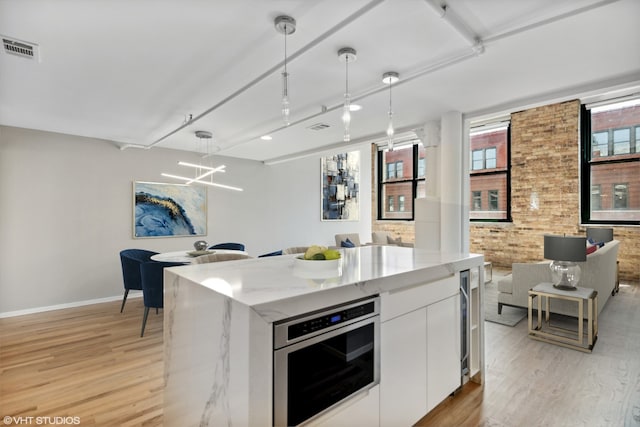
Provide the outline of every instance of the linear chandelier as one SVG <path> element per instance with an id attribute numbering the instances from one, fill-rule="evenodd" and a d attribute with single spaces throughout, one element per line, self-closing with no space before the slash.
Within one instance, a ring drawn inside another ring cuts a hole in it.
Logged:
<path id="1" fill-rule="evenodd" d="M 186 186 L 194 183 L 211 186 L 237 191 L 243 191 L 243 189 L 241 188 L 219 183 L 213 181 L 213 174 L 218 173 L 223 173 L 227 170 L 225 165 L 215 167 L 198 164 L 189 163 L 189 162 L 178 161 L 178 165 L 196 169 L 196 176 L 192 178 L 166 173 L 161 173 L 161 176 L 185 181 Z M 196 131 L 195 134 L 200 140 L 211 140 L 212 136 L 211 132 L 205 131 Z M 207 141 L 207 157 L 210 157 L 209 141 Z M 210 180 L 203 180 L 208 177 Z"/>

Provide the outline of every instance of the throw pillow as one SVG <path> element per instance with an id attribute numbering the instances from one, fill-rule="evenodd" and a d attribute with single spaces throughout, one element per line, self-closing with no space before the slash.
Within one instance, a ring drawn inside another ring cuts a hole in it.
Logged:
<path id="1" fill-rule="evenodd" d="M 587 241 L 586 254 L 588 255 L 594 252 L 598 249 L 599 246 L 596 244 L 591 244 L 588 242 Z"/>
<path id="2" fill-rule="evenodd" d="M 260 255 L 257 257 L 263 257 L 278 256 L 282 255 L 282 250 L 278 250 L 280 251 L 276 251 L 269 253 Z"/>
<path id="3" fill-rule="evenodd" d="M 347 240 L 341 241 L 341 247 L 348 248 L 354 248 L 355 246 L 355 245 L 349 238 L 345 239 Z"/>

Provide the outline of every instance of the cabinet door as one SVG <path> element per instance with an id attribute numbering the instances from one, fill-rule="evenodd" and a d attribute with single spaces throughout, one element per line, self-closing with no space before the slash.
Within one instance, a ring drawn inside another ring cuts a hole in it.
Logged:
<path id="1" fill-rule="evenodd" d="M 427 393 L 428 401 L 427 413 L 436 406 L 461 385 L 460 358 L 460 295 L 456 295 L 430 305 L 426 308 L 427 312 L 427 379 L 428 389 Z"/>
<path id="2" fill-rule="evenodd" d="M 352 401 L 347 401 L 344 405 L 325 415 L 309 425 L 315 427 L 352 427 L 355 425 L 369 426 L 373 427 L 380 426 L 378 409 L 379 407 L 379 386 L 376 386 L 361 395 L 354 397 Z"/>
<path id="3" fill-rule="evenodd" d="M 427 339 L 426 335 L 427 321 L 426 308 L 422 308 L 382 323 L 380 336 L 381 340 L 380 425 L 386 427 L 404 427 L 412 425 L 425 415 L 427 411 Z"/>

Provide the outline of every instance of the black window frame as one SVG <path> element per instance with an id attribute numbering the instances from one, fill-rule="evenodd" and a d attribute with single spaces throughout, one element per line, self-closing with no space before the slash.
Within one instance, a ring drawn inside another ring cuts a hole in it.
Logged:
<path id="1" fill-rule="evenodd" d="M 477 170 L 472 168 L 473 161 L 472 156 L 473 150 L 469 150 L 470 155 L 469 162 L 469 179 L 475 176 L 499 175 L 504 174 L 506 175 L 506 218 L 497 219 L 495 218 L 468 218 L 471 223 L 513 223 L 512 212 L 512 205 L 511 196 L 512 192 L 511 187 L 511 176 L 512 172 L 511 155 L 511 122 L 509 119 L 506 129 L 506 167 L 504 170 L 500 169 L 483 169 Z M 486 166 L 486 158 L 483 148 L 483 165 Z M 497 165 L 497 147 L 485 147 L 488 148 L 496 148 L 496 167 Z M 470 205 L 469 212 L 473 212 L 473 206 Z M 487 204 L 489 203 L 488 195 L 487 197 Z M 487 205 L 487 210 L 489 210 L 489 206 Z M 473 125 L 470 129 L 474 129 Z"/>
<path id="2" fill-rule="evenodd" d="M 385 203 L 382 196 L 385 182 L 383 174 L 383 166 L 385 147 L 378 147 L 377 152 L 377 213 L 376 217 L 377 221 L 415 221 L 415 203 L 412 203 L 411 218 L 383 218 L 383 203 Z M 396 177 L 388 184 L 394 184 L 412 182 L 412 189 L 411 200 L 415 200 L 417 195 L 418 182 L 426 182 L 427 167 L 426 152 L 424 158 L 424 176 L 418 176 L 419 154 L 419 147 L 422 143 L 418 140 L 414 140 L 409 143 L 412 145 L 412 154 L 413 172 L 411 178 L 400 178 Z"/>
<path id="3" fill-rule="evenodd" d="M 614 164 L 636 162 L 640 162 L 640 158 L 629 156 L 613 154 L 612 129 L 608 130 L 609 155 L 605 156 L 599 156 L 597 162 L 592 162 L 592 135 L 591 112 L 587 105 L 582 104 L 580 111 L 580 209 L 581 224 L 588 224 L 627 225 L 640 225 L 640 220 L 600 219 L 591 219 L 592 186 L 591 181 L 591 165 Z M 634 140 L 635 131 L 640 125 L 631 126 L 630 135 L 630 152 L 637 151 L 633 144 Z"/>

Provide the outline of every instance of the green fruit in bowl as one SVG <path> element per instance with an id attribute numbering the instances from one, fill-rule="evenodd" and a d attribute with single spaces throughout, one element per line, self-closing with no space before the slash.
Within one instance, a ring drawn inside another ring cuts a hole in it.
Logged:
<path id="1" fill-rule="evenodd" d="M 317 253 L 313 255 L 311 259 L 314 260 L 325 260 L 326 258 L 324 254 L 322 253 Z"/>
<path id="2" fill-rule="evenodd" d="M 332 249 L 328 249 L 323 252 L 324 256 L 324 259 L 328 260 L 332 260 L 339 259 L 341 256 L 340 252 L 336 250 Z"/>
<path id="3" fill-rule="evenodd" d="M 314 245 L 310 247 L 309 247 L 305 253 L 304 255 L 304 259 L 309 260 L 316 259 L 313 257 L 317 254 L 322 254 L 327 248 L 323 246 Z M 324 259 L 324 255 L 323 258 L 321 259 Z"/>

